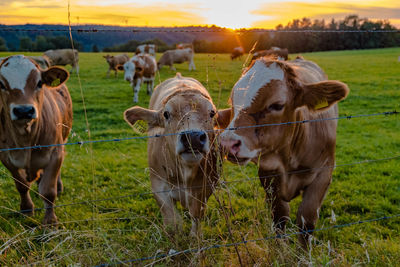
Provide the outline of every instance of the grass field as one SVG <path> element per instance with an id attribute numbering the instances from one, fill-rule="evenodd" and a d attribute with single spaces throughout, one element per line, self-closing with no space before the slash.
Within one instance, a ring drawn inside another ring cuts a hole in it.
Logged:
<path id="1" fill-rule="evenodd" d="M 205 219 L 202 223 L 203 235 L 199 241 L 189 237 L 190 221 L 187 214 L 180 240 L 170 240 L 164 231 L 158 207 L 151 194 L 147 194 L 150 190 L 147 166 L 146 139 L 79 146 L 68 146 L 62 173 L 65 191 L 57 200 L 57 205 L 88 201 L 79 205 L 59 207 L 56 212 L 60 222 L 58 229 L 43 229 L 40 224 L 44 214 L 40 211 L 30 218 L 11 212 L 18 210 L 20 199 L 9 172 L 1 165 L 0 170 L 0 265 L 23 265 L 46 266 L 50 264 L 64 266 L 76 263 L 87 266 L 113 262 L 120 263 L 128 260 L 191 248 L 198 248 L 215 244 L 222 244 L 274 235 L 267 205 L 264 200 L 265 194 L 257 178 L 221 185 L 209 201 Z M 236 247 L 243 265 L 267 266 L 317 265 L 348 266 L 352 265 L 395 266 L 400 263 L 400 219 L 396 218 L 314 233 L 312 251 L 304 252 L 299 249 L 296 235 L 283 240 L 258 241 Z M 354 115 L 399 110 L 400 90 L 400 64 L 397 60 L 400 48 L 374 50 L 310 53 L 302 56 L 319 64 L 331 79 L 340 80 L 348 84 L 351 90 L 348 98 L 339 105 L 340 115 Z M 399 159 L 339 167 L 334 172 L 333 181 L 321 210 L 317 228 L 321 228 L 400 213 L 400 167 Z M 89 130 L 91 140 L 129 137 L 135 135 L 122 118 L 123 111 L 132 106 L 132 90 L 120 72 L 117 79 L 106 77 L 107 64 L 100 53 L 80 53 L 82 95 L 76 74 L 72 75 L 68 83 L 74 106 L 73 130 L 69 142 L 89 140 Z M 400 152 L 399 116 L 380 116 L 339 121 L 337 143 L 336 164 L 343 164 L 397 156 Z M 189 72 L 187 63 L 177 66 L 177 71 L 197 79 L 209 90 L 217 107 L 225 109 L 230 91 L 240 75 L 243 61 L 230 61 L 228 54 L 196 54 L 195 59 L 197 71 Z M 225 266 L 238 265 L 239 261 L 235 247 L 209 249 L 201 253 L 191 253 L 156 262 L 156 266 L 198 265 L 211 266 Z M 222 180 L 233 181 L 257 176 L 256 166 L 239 167 L 225 162 Z M 296 232 L 295 215 L 300 198 L 291 202 L 292 209 L 288 232 Z M 31 195 L 37 208 L 43 207 L 36 184 L 32 186 Z M 165 67 L 156 78 L 156 84 L 176 74 Z M 149 99 L 143 87 L 139 97 L 139 105 L 147 107 Z M 89 129 L 85 121 L 83 98 L 85 102 Z M 144 261 L 133 264 L 146 265 L 154 261 Z M 232 236 L 227 232 L 231 227 Z M 218 204 L 216 197 L 223 203 Z M 110 200 L 94 201 L 106 198 Z"/>

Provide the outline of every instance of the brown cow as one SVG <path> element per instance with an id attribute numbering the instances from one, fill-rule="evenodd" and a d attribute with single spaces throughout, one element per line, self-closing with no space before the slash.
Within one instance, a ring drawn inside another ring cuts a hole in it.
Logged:
<path id="1" fill-rule="evenodd" d="M 332 178 L 332 167 L 335 163 L 336 120 L 328 120 L 320 122 L 302 123 L 278 126 L 258 127 L 224 131 L 221 135 L 221 142 L 228 154 L 228 160 L 243 165 L 251 161 L 258 165 L 260 180 L 268 196 L 272 201 L 272 211 L 274 223 L 278 229 L 284 230 L 286 222 L 289 217 L 289 202 L 302 192 L 303 198 L 297 213 L 297 223 L 301 230 L 311 230 L 315 227 L 322 202 Z M 231 121 L 228 127 L 250 126 L 337 117 L 338 112 L 337 102 L 345 98 L 349 91 L 347 85 L 337 81 L 329 81 L 324 73 L 315 63 L 301 59 L 290 61 L 271 60 L 267 58 L 262 58 L 253 62 L 232 89 L 231 97 L 232 109 L 219 112 L 219 120 L 226 125 L 231 117 Z M 304 246 L 307 242 L 308 234 L 299 238 Z"/>
<path id="2" fill-rule="evenodd" d="M 123 65 L 129 60 L 129 56 L 125 54 L 115 55 L 117 56 L 108 55 L 108 54 L 105 56 L 103 56 L 106 60 L 109 65 L 109 68 L 107 72 L 107 77 L 109 77 L 110 72 L 112 69 L 115 73 L 115 77 L 117 77 L 117 71 L 120 69 L 119 66 Z"/>
<path id="3" fill-rule="evenodd" d="M 239 57 L 240 59 L 244 53 L 244 51 L 243 47 L 235 47 L 232 51 L 230 58 L 231 56 L 231 60 L 235 60 L 234 59 Z"/>
<path id="4" fill-rule="evenodd" d="M 70 72 L 72 73 L 75 68 L 76 73 L 79 73 L 79 64 L 78 66 L 79 59 L 79 55 L 78 50 L 74 49 L 57 49 L 55 50 L 48 50 L 44 52 L 44 56 L 46 56 L 50 61 L 51 66 L 59 65 L 63 66 L 68 65 L 68 64 L 72 66 L 72 68 Z"/>
<path id="5" fill-rule="evenodd" d="M 158 85 L 150 101 L 149 109 L 136 106 L 125 111 L 124 118 L 131 126 L 138 120 L 148 121 L 149 126 L 148 135 L 180 133 L 176 135 L 164 136 L 148 140 L 148 157 L 151 183 L 155 198 L 160 208 L 165 225 L 176 230 L 180 228 L 181 218 L 175 208 L 175 202 L 180 201 L 183 207 L 188 208 L 192 219 L 191 234 L 197 234 L 200 220 L 204 213 L 207 201 L 213 191 L 214 186 L 219 177 L 217 166 L 217 151 L 214 141 L 213 118 L 216 113 L 216 109 L 207 90 L 195 79 L 183 77 L 178 73 L 174 78 L 169 79 Z"/>
<path id="6" fill-rule="evenodd" d="M 69 76 L 67 71 L 58 67 L 51 67 L 46 70 L 42 70 L 30 59 L 21 55 L 15 55 L 7 58 L 0 63 L 0 85 L 1 89 L 0 116 L 2 122 L 0 126 L 0 148 L 11 148 L 66 143 L 72 124 L 72 102 L 67 88 L 64 84 Z M 57 193 L 62 192 L 62 185 L 60 171 L 64 156 L 64 146 L 53 146 L 44 148 L 6 151 L 0 152 L 0 160 L 11 173 L 21 197 L 20 209 L 29 215 L 33 214 L 34 205 L 29 194 L 30 185 L 35 181 L 39 181 L 39 193 L 44 202 L 46 210 L 43 223 L 52 224 L 58 222 L 53 208 Z"/>
<path id="7" fill-rule="evenodd" d="M 288 60 L 288 49 L 284 48 L 284 49 L 276 47 L 273 47 L 269 50 L 262 50 L 258 51 L 253 54 L 252 60 L 254 60 L 261 57 L 268 56 L 275 56 L 282 60 Z"/>
<path id="8" fill-rule="evenodd" d="M 120 66 L 124 71 L 124 79 L 129 82 L 130 82 L 134 93 L 133 102 L 136 103 L 138 102 L 138 96 L 141 86 L 143 82 L 147 84 L 147 92 L 150 96 L 153 90 L 155 74 L 157 70 L 157 64 L 154 57 L 150 55 L 146 54 L 141 54 L 143 55 L 138 55 L 134 56 L 129 60 L 122 66 Z"/>
<path id="9" fill-rule="evenodd" d="M 158 47 L 154 44 L 142 44 L 144 45 L 139 45 L 136 49 L 136 55 L 143 54 L 149 54 L 153 56 L 154 57 L 156 56 L 157 48 Z"/>

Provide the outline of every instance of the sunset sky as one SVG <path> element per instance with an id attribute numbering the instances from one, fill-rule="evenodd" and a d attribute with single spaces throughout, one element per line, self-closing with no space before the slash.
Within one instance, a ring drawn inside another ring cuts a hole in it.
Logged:
<path id="1" fill-rule="evenodd" d="M 400 27 L 400 0 L 345 0 L 317 1 L 313 0 L 303 1 L 293 0 L 289 1 L 267 0 L 205 0 L 201 1 L 191 0 L 170 0 L 166 1 L 154 0 L 71 0 L 71 24 L 100 24 L 130 26 L 176 26 L 199 25 L 210 25 L 214 24 L 221 27 L 236 28 L 252 27 L 273 28 L 280 23 L 285 25 L 294 18 L 308 17 L 314 19 L 342 19 L 347 15 L 354 14 L 371 19 L 387 19 L 395 26 Z M 68 24 L 67 8 L 68 0 L 0 0 L 0 24 L 16 24 L 37 23 L 54 24 Z"/>

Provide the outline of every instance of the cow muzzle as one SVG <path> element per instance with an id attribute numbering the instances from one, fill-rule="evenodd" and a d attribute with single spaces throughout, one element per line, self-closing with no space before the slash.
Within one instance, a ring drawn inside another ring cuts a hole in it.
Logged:
<path id="1" fill-rule="evenodd" d="M 196 162 L 202 159 L 204 155 L 209 152 L 209 146 L 208 135 L 203 131 L 195 130 L 197 131 L 185 131 L 180 133 L 178 139 L 178 147 L 177 151 L 183 160 L 190 162 Z"/>
<path id="2" fill-rule="evenodd" d="M 227 157 L 228 160 L 234 163 L 236 163 L 240 165 L 244 165 L 248 163 L 251 159 L 252 158 L 240 156 L 240 154 L 242 146 L 242 141 L 238 139 L 228 139 L 220 138 L 220 143 L 223 148 L 224 153 Z"/>
<path id="3" fill-rule="evenodd" d="M 14 121 L 24 121 L 28 122 L 32 120 L 37 118 L 37 113 L 36 108 L 32 105 L 11 105 L 11 119 Z"/>

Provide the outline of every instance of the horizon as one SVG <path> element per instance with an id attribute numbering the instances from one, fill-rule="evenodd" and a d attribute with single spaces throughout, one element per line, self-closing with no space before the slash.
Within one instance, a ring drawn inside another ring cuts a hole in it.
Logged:
<path id="1" fill-rule="evenodd" d="M 246 1 L 236 0 L 227 1 L 223 0 L 217 1 L 205 0 L 200 2 L 194 1 L 171 0 L 167 1 L 149 0 L 144 4 L 137 1 L 121 0 L 70 0 L 70 22 L 72 26 L 83 25 L 95 25 L 129 27 L 186 27 L 190 26 L 209 27 L 213 25 L 223 28 L 234 29 L 251 28 L 274 29 L 278 24 L 286 25 L 294 19 L 299 19 L 306 17 L 312 20 L 328 20 L 333 19 L 338 20 L 343 19 L 347 16 L 356 14 L 361 18 L 367 18 L 372 21 L 386 20 L 396 27 L 400 27 L 400 6 L 397 1 L 389 0 L 380 1 L 370 0 L 345 0 L 327 1 L 306 0 L 300 1 L 295 0 L 282 2 L 275 0 L 250 0 Z M 61 0 L 3 0 L 0 4 L 0 24 L 9 25 L 39 24 L 48 25 L 68 25 L 68 2 Z"/>

